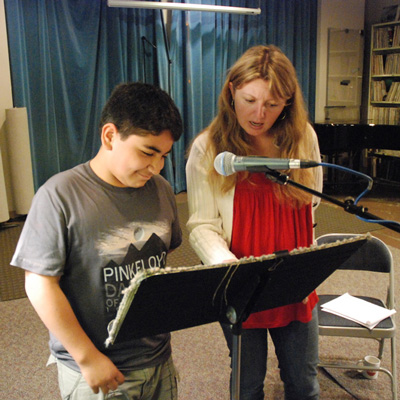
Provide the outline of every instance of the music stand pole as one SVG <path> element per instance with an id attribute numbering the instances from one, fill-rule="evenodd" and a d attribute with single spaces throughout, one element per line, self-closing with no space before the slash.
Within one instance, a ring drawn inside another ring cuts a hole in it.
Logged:
<path id="1" fill-rule="evenodd" d="M 241 357 L 241 340 L 242 322 L 248 318 L 254 305 L 265 286 L 267 279 L 263 278 L 258 274 L 254 274 L 240 289 L 233 298 L 231 302 L 227 306 L 225 316 L 231 325 L 232 339 L 232 346 L 231 385 L 230 383 L 231 400 L 240 400 L 240 379 Z"/>
<path id="2" fill-rule="evenodd" d="M 288 175 L 280 173 L 280 172 L 266 168 L 265 175 L 272 180 L 280 184 L 284 185 L 289 184 L 309 193 L 326 200 L 343 208 L 346 212 L 357 215 L 362 218 L 376 221 L 379 224 L 392 230 L 400 233 L 400 225 L 393 222 L 386 222 L 381 218 L 367 212 L 368 211 L 364 207 L 355 205 L 353 201 L 350 200 L 343 202 L 323 193 L 310 188 L 289 179 Z"/>
<path id="3" fill-rule="evenodd" d="M 231 400 L 240 400 L 240 384 L 241 352 L 241 333 L 242 325 L 240 321 L 239 323 L 232 325 L 232 336 L 233 334 L 232 343 L 232 368 L 231 391 Z"/>

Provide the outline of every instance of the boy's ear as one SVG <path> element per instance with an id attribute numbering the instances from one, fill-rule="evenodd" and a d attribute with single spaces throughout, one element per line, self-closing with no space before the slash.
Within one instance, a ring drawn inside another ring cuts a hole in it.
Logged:
<path id="1" fill-rule="evenodd" d="M 106 149 L 111 150 L 112 148 L 112 143 L 115 138 L 115 137 L 118 132 L 116 126 L 112 123 L 108 123 L 103 126 L 101 134 L 101 140 L 102 144 Z"/>

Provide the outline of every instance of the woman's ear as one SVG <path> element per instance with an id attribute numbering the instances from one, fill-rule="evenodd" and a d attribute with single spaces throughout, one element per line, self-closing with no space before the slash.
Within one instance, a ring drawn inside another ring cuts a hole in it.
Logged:
<path id="1" fill-rule="evenodd" d="M 118 133 L 116 126 L 112 123 L 108 123 L 103 126 L 101 134 L 101 140 L 102 144 L 107 150 L 111 150 L 112 148 L 113 141 Z"/>
<path id="2" fill-rule="evenodd" d="M 229 87 L 231 94 L 232 99 L 234 99 L 234 95 L 235 89 L 234 91 L 233 83 L 231 82 L 229 82 Z"/>

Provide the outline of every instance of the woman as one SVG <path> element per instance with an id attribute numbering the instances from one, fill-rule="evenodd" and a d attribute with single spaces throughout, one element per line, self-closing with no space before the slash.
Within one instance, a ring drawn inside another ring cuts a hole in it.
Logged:
<path id="1" fill-rule="evenodd" d="M 313 200 L 311 195 L 294 187 L 274 183 L 262 173 L 240 172 L 226 177 L 218 174 L 213 167 L 214 158 L 220 153 L 226 151 L 242 156 L 254 155 L 275 158 L 311 159 L 320 162 L 320 156 L 316 134 L 309 123 L 294 67 L 286 56 L 276 46 L 256 46 L 246 51 L 229 71 L 219 99 L 219 109 L 214 121 L 193 141 L 186 169 L 189 210 L 188 226 L 191 245 L 205 265 L 234 261 L 245 256 L 259 256 L 277 251 L 310 246 L 313 241 Z M 266 373 L 268 331 L 273 341 L 279 363 L 281 378 L 284 383 L 286 400 L 319 399 L 319 388 L 317 377 L 318 347 L 318 327 L 316 310 L 317 296 L 314 291 L 303 302 L 251 314 L 243 324 L 240 393 L 241 400 L 264 399 L 263 385 Z M 292 180 L 317 190 L 322 190 L 322 167 L 284 171 Z M 232 335 L 229 326 L 222 324 L 228 346 L 232 351 Z"/>

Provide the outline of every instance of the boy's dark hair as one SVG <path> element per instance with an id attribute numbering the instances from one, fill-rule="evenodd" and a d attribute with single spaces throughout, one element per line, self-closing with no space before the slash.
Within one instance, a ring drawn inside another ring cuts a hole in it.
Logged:
<path id="1" fill-rule="evenodd" d="M 143 136 L 150 134 L 157 136 L 164 130 L 170 131 L 174 141 L 177 141 L 181 136 L 183 128 L 182 120 L 179 112 L 171 97 L 164 91 L 158 87 L 148 84 L 137 82 L 132 83 L 124 83 L 117 86 L 113 91 L 102 111 L 100 122 L 100 130 L 106 123 L 113 123 L 123 139 L 133 134 Z"/>

